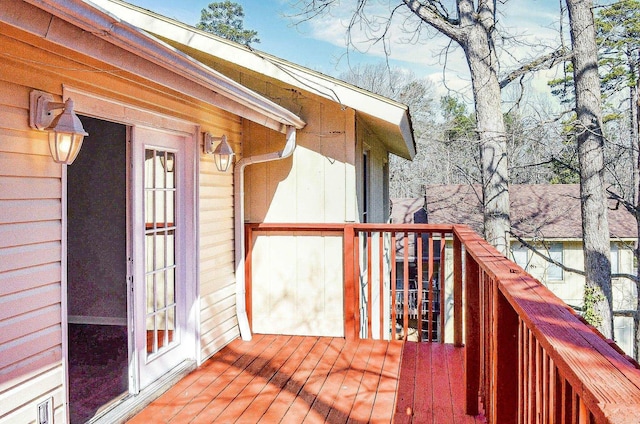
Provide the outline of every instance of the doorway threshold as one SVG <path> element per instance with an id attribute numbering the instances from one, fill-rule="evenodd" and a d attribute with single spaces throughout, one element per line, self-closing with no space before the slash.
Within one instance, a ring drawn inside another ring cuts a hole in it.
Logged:
<path id="1" fill-rule="evenodd" d="M 87 422 L 87 424 L 109 424 L 124 423 L 169 389 L 180 380 L 196 369 L 196 362 L 192 360 L 187 360 L 141 391 L 136 395 L 126 395 L 110 404 L 100 413 Z"/>

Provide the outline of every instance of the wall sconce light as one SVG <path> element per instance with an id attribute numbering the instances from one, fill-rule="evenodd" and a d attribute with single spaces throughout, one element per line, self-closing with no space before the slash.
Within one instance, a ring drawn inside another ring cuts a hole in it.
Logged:
<path id="1" fill-rule="evenodd" d="M 80 120 L 73 110 L 73 101 L 69 98 L 65 103 L 54 102 L 51 94 L 35 90 L 30 93 L 30 126 L 35 129 L 47 131 L 49 134 L 49 147 L 53 160 L 57 163 L 70 165 L 74 161 L 78 154 L 82 145 L 83 140 L 88 134 L 84 129 Z M 56 109 L 63 109 L 63 112 L 54 118 L 50 112 Z"/>
<path id="2" fill-rule="evenodd" d="M 209 133 L 205 133 L 204 148 L 205 153 L 214 155 L 214 161 L 217 169 L 221 172 L 226 172 L 229 168 L 230 165 L 233 160 L 234 153 L 231 147 L 228 143 L 225 135 L 218 137 L 214 137 Z M 215 142 L 220 142 L 214 149 L 213 146 Z"/>

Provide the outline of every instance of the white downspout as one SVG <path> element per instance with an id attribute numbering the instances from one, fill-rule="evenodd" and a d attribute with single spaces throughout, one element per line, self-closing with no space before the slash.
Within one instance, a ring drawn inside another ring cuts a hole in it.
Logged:
<path id="1" fill-rule="evenodd" d="M 245 236 L 244 225 L 244 170 L 246 166 L 254 164 L 283 159 L 291 156 L 296 146 L 296 128 L 292 126 L 287 126 L 286 141 L 285 147 L 281 151 L 248 157 L 243 158 L 235 165 L 234 180 L 235 238 L 236 290 L 236 309 L 241 338 L 245 341 L 250 341 L 252 337 L 248 320 L 246 306 L 245 257 L 245 244 L 244 240 Z"/>

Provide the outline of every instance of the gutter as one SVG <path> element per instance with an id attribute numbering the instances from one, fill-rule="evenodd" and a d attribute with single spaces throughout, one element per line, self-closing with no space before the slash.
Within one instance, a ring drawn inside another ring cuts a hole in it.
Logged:
<path id="1" fill-rule="evenodd" d="M 212 69 L 138 28 L 118 18 L 99 6 L 102 1 L 96 1 L 97 5 L 87 0 L 24 0 L 28 3 L 109 42 L 174 74 L 179 75 L 197 86 L 184 87 L 180 89 L 190 96 L 246 118 L 276 131 L 281 131 L 284 126 L 291 125 L 301 127 L 305 124 L 300 118 L 291 112 L 224 75 Z M 99 57 L 99 59 L 116 67 L 142 76 L 169 88 L 177 87 L 173 79 L 162 78 L 139 67 L 135 69 L 112 58 Z M 55 43 L 55 35 L 49 36 L 49 30 L 43 34 L 40 28 L 34 32 L 34 27 L 29 27 L 27 18 L 16 11 L 15 15 L 2 16 L 0 20 L 18 26 Z M 79 43 L 74 48 L 78 51 L 92 57 L 98 57 L 90 47 Z"/>
<path id="2" fill-rule="evenodd" d="M 296 147 L 296 128 L 292 126 L 287 126 L 286 131 L 286 144 L 282 150 L 276 152 L 246 157 L 242 158 L 236 165 L 234 175 L 234 203 L 235 217 L 234 228 L 236 276 L 236 311 L 241 338 L 245 341 L 250 341 L 252 337 L 247 314 L 246 303 L 245 258 L 244 201 L 244 171 L 247 166 L 254 164 L 284 159 L 292 155 Z"/>

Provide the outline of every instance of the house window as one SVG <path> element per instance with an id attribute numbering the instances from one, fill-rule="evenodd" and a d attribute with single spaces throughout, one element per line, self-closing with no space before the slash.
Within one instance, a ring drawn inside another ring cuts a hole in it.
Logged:
<path id="1" fill-rule="evenodd" d="M 528 257 L 528 249 L 524 246 L 520 244 L 512 245 L 511 251 L 513 260 L 515 263 L 526 271 L 529 264 Z"/>
<path id="2" fill-rule="evenodd" d="M 563 264 L 563 247 L 562 243 L 551 243 L 548 249 L 548 253 L 550 258 L 558 263 Z M 547 279 L 551 281 L 559 281 L 563 280 L 563 270 L 560 266 L 550 263 L 547 269 Z"/>
<path id="3" fill-rule="evenodd" d="M 370 222 L 369 211 L 369 201 L 370 173 L 369 152 L 365 150 L 363 153 L 362 163 L 363 171 L 363 205 L 362 222 L 365 223 Z"/>
<path id="4" fill-rule="evenodd" d="M 614 274 L 619 273 L 619 248 L 617 244 L 615 243 L 611 243 L 610 251 L 611 269 L 611 273 Z"/>

